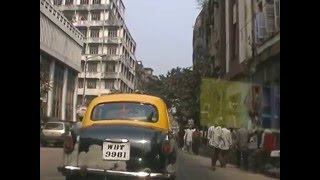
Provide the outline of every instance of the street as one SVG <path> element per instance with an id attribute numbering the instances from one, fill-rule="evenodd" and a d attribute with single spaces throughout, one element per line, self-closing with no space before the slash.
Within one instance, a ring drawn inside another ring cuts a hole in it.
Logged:
<path id="1" fill-rule="evenodd" d="M 57 167 L 62 163 L 62 148 L 50 148 L 52 147 L 46 148 L 42 148 L 41 146 L 40 151 L 40 180 L 64 180 L 64 177 L 57 171 Z"/>
<path id="2" fill-rule="evenodd" d="M 212 171 L 210 168 L 210 159 L 205 157 L 192 155 L 185 152 L 179 151 L 178 154 L 178 170 L 176 180 L 191 180 L 195 179 L 200 180 L 212 179 L 223 180 L 252 180 L 250 179 L 259 180 L 270 180 L 274 179 L 258 174 L 254 174 L 243 171 L 229 165 L 227 168 L 221 168 L 217 167 L 216 171 Z M 62 159 L 62 148 L 40 148 L 40 180 L 63 180 L 64 178 L 57 170 L 57 166 L 61 165 Z"/>

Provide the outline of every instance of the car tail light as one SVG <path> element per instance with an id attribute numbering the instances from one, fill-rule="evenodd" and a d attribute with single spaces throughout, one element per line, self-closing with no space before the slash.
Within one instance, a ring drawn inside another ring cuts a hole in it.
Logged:
<path id="1" fill-rule="evenodd" d="M 170 142 L 167 140 L 165 140 L 162 145 L 162 153 L 165 155 L 169 155 L 170 153 L 170 148 L 171 150 L 170 146 Z"/>
<path id="2" fill-rule="evenodd" d="M 74 143 L 71 135 L 65 135 L 64 138 L 64 149 L 65 153 L 69 154 L 70 153 L 74 150 Z"/>

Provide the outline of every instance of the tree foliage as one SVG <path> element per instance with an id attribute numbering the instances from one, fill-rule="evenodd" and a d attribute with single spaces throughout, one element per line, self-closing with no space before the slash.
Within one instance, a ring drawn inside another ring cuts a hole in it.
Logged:
<path id="1" fill-rule="evenodd" d="M 40 71 L 40 93 L 41 97 L 45 96 L 52 88 L 50 85 L 50 82 L 47 74 L 43 72 Z"/>
<path id="2" fill-rule="evenodd" d="M 194 119 L 196 124 L 199 124 L 199 94 L 201 80 L 200 73 L 189 68 L 183 68 L 177 67 L 168 71 L 166 75 L 160 75 L 158 79 L 154 79 L 145 84 L 146 93 L 158 96 L 163 98 L 169 108 L 175 108 L 177 112 L 173 115 L 177 116 L 179 123 L 186 123 L 186 120 L 191 118 Z"/>

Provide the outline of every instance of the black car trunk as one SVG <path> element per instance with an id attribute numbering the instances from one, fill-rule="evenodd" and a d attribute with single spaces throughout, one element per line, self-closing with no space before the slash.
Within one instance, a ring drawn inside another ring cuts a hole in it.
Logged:
<path id="1" fill-rule="evenodd" d="M 80 132 L 79 151 L 79 155 L 82 154 L 81 158 L 84 157 L 79 163 L 89 167 L 118 170 L 120 165 L 125 167 L 119 170 L 133 171 L 135 172 L 148 169 L 154 172 L 162 172 L 165 166 L 165 159 L 161 151 L 161 146 L 166 134 L 166 133 L 158 129 L 146 127 L 127 125 L 96 125 L 88 127 L 82 128 Z M 128 140 L 130 144 L 130 159 L 125 161 L 121 160 L 103 160 L 103 145 L 106 140 L 114 141 L 118 141 L 119 139 Z M 95 147 L 95 151 L 94 155 L 89 155 L 90 147 Z"/>

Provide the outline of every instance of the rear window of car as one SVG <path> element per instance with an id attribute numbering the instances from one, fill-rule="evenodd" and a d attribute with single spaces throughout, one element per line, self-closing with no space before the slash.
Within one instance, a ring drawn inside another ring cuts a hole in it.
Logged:
<path id="1" fill-rule="evenodd" d="M 44 128 L 44 129 L 49 130 L 63 130 L 63 124 L 61 123 L 47 123 Z"/>
<path id="2" fill-rule="evenodd" d="M 110 102 L 106 103 L 102 103 L 95 106 L 92 112 L 91 116 L 91 120 L 95 121 L 104 120 L 129 120 L 138 121 L 153 122 L 157 122 L 158 120 L 158 112 L 157 108 L 153 105 L 148 103 L 134 102 Z"/>

